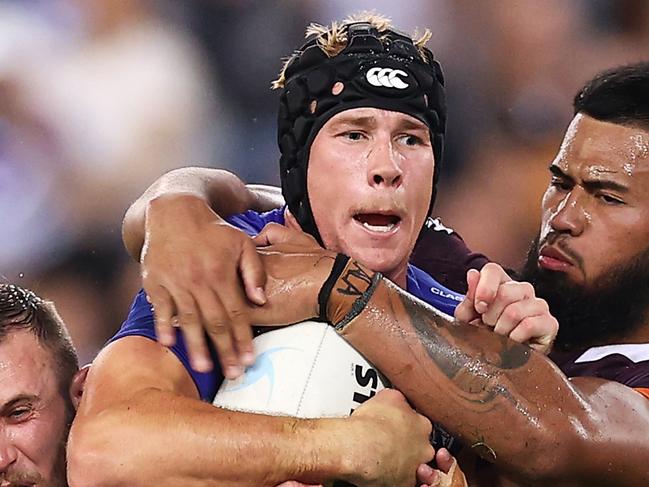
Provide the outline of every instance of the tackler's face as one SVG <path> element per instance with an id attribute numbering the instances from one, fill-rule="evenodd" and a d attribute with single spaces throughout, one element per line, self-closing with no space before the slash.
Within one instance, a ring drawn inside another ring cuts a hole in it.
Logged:
<path id="1" fill-rule="evenodd" d="M 399 284 L 405 284 L 406 266 L 426 217 L 431 199 L 434 167 L 434 159 L 428 126 L 417 119 L 404 113 L 374 108 L 353 108 L 337 114 L 325 123 L 316 136 L 311 146 L 307 177 L 308 195 L 314 219 L 326 248 L 344 253 L 358 260 L 373 270 L 381 272 Z"/>
<path id="2" fill-rule="evenodd" d="M 551 180 L 543 199 L 538 264 L 541 268 L 564 276 L 571 282 L 588 286 L 593 285 L 613 267 L 626 263 L 649 247 L 649 130 L 600 121 L 579 113 L 569 126 L 559 153 L 550 166 Z"/>

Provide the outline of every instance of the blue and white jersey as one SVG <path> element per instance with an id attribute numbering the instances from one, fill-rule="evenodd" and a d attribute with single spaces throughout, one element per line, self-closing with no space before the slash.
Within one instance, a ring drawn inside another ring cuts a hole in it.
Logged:
<path id="1" fill-rule="evenodd" d="M 456 306 L 461 302 L 463 296 L 444 287 L 423 271 L 409 264 L 407 274 L 407 291 L 411 294 L 429 304 L 445 314 L 452 315 Z M 171 349 L 188 371 L 197 387 L 201 398 L 206 401 L 212 402 L 217 391 L 224 378 L 217 359 L 215 350 L 208 339 L 210 351 L 215 368 L 211 373 L 201 373 L 196 371 L 190 366 L 187 350 L 182 334 L 178 330 L 176 343 Z M 142 336 L 155 340 L 154 317 L 151 307 L 143 290 L 136 296 L 126 320 L 117 333 L 110 341 L 114 341 L 127 336 Z M 226 220 L 252 237 L 256 235 L 270 222 L 285 224 L 283 208 L 264 213 L 259 213 L 252 211 L 230 217 Z"/>

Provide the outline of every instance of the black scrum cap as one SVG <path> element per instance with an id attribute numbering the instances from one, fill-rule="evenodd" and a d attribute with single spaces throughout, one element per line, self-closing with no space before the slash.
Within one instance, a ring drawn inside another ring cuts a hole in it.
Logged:
<path id="1" fill-rule="evenodd" d="M 434 202 L 442 157 L 446 118 L 446 109 L 443 74 L 439 64 L 428 49 L 418 49 L 411 38 L 390 29 L 380 33 L 370 23 L 358 22 L 344 25 L 349 43 L 338 55 L 330 58 L 318 45 L 318 36 L 310 36 L 289 63 L 285 71 L 285 85 L 281 94 L 278 118 L 278 141 L 281 153 L 280 168 L 282 191 L 291 212 L 296 218 L 304 231 L 311 234 L 322 244 L 312 213 L 307 192 L 307 171 L 310 148 L 317 133 L 330 118 L 345 110 L 361 107 L 370 107 L 402 112 L 417 118 L 429 127 L 436 165 L 430 207 Z M 337 81 L 345 85 L 341 93 L 333 96 L 332 87 Z M 315 110 L 313 114 L 311 105 L 315 100 Z"/>

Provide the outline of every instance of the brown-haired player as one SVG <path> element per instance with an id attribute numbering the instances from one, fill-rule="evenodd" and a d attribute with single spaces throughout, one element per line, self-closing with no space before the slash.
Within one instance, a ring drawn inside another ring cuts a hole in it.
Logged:
<path id="1" fill-rule="evenodd" d="M 0 287 L 0 485 L 9 487 L 31 485 L 50 487 L 66 486 L 66 443 L 69 429 L 80 398 L 86 371 L 79 371 L 77 356 L 65 326 L 51 302 L 43 300 L 30 291 L 12 284 L 2 283 Z"/>

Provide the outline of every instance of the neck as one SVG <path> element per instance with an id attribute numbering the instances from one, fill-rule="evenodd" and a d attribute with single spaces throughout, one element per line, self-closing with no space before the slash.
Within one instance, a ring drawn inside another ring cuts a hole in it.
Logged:
<path id="1" fill-rule="evenodd" d="M 401 288 L 406 290 L 407 286 L 407 264 L 397 270 L 389 273 L 385 274 L 385 277 Z"/>
<path id="2" fill-rule="evenodd" d="M 649 319 L 646 319 L 643 325 L 640 326 L 635 330 L 627 336 L 620 340 L 619 339 L 619 343 L 624 344 L 649 343 Z"/>

